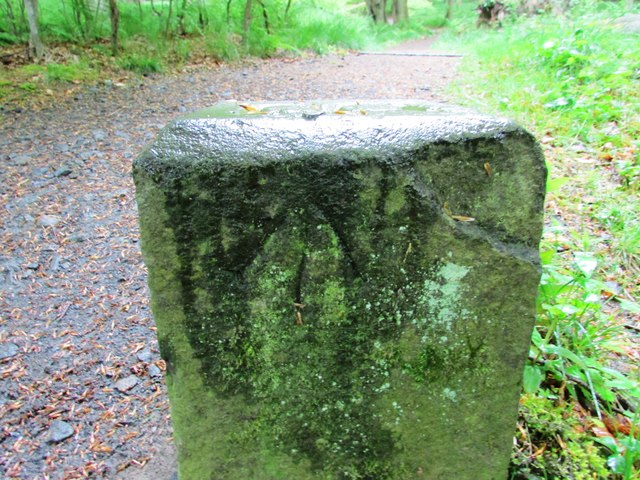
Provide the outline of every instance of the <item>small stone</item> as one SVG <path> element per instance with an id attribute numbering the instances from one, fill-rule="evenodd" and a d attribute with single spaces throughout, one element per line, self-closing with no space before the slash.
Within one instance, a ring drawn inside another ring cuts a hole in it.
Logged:
<path id="1" fill-rule="evenodd" d="M 119 137 L 125 140 L 130 140 L 131 136 L 127 133 L 123 131 L 119 130 L 115 131 L 115 136 Z"/>
<path id="2" fill-rule="evenodd" d="M 158 377 L 162 375 L 162 372 L 159 367 L 154 364 L 151 364 L 148 368 L 148 373 L 150 377 Z"/>
<path id="3" fill-rule="evenodd" d="M 49 436 L 48 443 L 57 443 L 62 441 L 70 437 L 74 434 L 74 430 L 72 426 L 68 423 L 60 420 L 54 420 L 49 429 Z"/>
<path id="4" fill-rule="evenodd" d="M 32 158 L 28 155 L 18 155 L 13 159 L 13 163 L 18 166 L 23 166 L 28 164 L 31 159 Z"/>
<path id="5" fill-rule="evenodd" d="M 130 390 L 137 385 L 138 379 L 135 375 L 131 375 L 117 381 L 115 385 L 116 389 L 122 392 L 126 392 Z"/>
<path id="6" fill-rule="evenodd" d="M 51 227 L 56 226 L 59 222 L 60 224 L 61 219 L 58 217 L 50 215 L 43 215 L 38 218 L 38 223 L 40 226 L 47 227 Z"/>
<path id="7" fill-rule="evenodd" d="M 39 263 L 35 262 L 33 262 L 26 265 L 26 267 L 30 270 L 38 270 L 39 266 Z"/>
<path id="8" fill-rule="evenodd" d="M 6 343 L 8 344 L 0 345 L 0 360 L 7 358 L 9 358 L 14 356 L 19 352 L 19 348 L 16 344 L 10 343 Z"/>
<path id="9" fill-rule="evenodd" d="M 80 234 L 73 234 L 68 237 L 69 241 L 79 243 L 86 241 L 86 237 L 84 235 Z"/>
<path id="10" fill-rule="evenodd" d="M 60 267 L 61 257 L 58 255 L 54 255 L 52 258 L 49 268 L 49 270 L 53 272 L 57 271 Z"/>
<path id="11" fill-rule="evenodd" d="M 149 349 L 145 349 L 143 350 L 137 354 L 137 357 L 139 361 L 149 363 L 152 359 L 152 354 Z"/>
<path id="12" fill-rule="evenodd" d="M 96 141 L 100 141 L 104 140 L 107 136 L 106 132 L 104 130 L 96 129 L 92 131 L 92 134 L 94 138 Z"/>
<path id="13" fill-rule="evenodd" d="M 72 171 L 69 167 L 65 166 L 63 166 L 55 171 L 54 174 L 55 177 L 59 177 L 71 175 Z"/>

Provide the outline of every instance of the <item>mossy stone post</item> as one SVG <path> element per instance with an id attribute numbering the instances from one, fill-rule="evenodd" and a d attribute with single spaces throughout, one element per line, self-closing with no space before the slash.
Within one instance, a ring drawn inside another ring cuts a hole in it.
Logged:
<path id="1" fill-rule="evenodd" d="M 509 121 L 454 108 L 414 102 L 321 103 L 217 106 L 171 123 L 133 164 L 143 241 L 161 353 L 166 365 L 181 480 L 432 479 L 460 480 L 506 479 L 522 374 L 534 321 L 535 299 L 540 274 L 538 253 L 546 173 L 542 153 L 531 135 Z"/>

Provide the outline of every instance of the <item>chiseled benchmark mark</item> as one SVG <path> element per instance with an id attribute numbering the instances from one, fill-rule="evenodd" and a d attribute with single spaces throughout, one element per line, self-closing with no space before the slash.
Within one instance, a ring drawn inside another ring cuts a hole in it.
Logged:
<path id="1" fill-rule="evenodd" d="M 542 155 L 533 137 L 509 121 L 455 108 L 416 102 L 344 102 L 258 104 L 221 104 L 171 123 L 133 164 L 144 251 L 162 355 L 165 360 L 181 479 L 331 480 L 354 479 L 506 479 L 516 419 L 521 377 L 534 319 L 535 296 L 540 273 L 538 254 L 546 173 Z"/>

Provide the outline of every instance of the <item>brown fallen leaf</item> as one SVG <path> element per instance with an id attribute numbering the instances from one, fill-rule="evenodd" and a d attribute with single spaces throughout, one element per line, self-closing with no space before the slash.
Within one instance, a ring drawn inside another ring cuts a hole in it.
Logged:
<path id="1" fill-rule="evenodd" d="M 347 111 L 341 109 L 337 109 L 339 110 L 334 111 L 334 113 L 339 115 L 343 115 L 347 113 Z"/>
<path id="2" fill-rule="evenodd" d="M 256 108 L 248 104 L 238 104 L 238 106 L 242 108 L 250 114 L 265 114 L 266 112 L 262 110 Z"/>
<path id="3" fill-rule="evenodd" d="M 492 175 L 492 170 L 491 166 L 489 162 L 485 162 L 483 166 L 484 166 L 484 169 L 488 177 Z"/>
<path id="4" fill-rule="evenodd" d="M 604 428 L 596 425 L 592 425 L 591 429 L 593 433 L 597 438 L 601 438 L 608 437 L 614 438 L 607 428 Z"/>
<path id="5" fill-rule="evenodd" d="M 451 215 L 451 218 L 460 222 L 474 222 L 475 220 L 475 218 L 466 216 L 458 215 Z"/>

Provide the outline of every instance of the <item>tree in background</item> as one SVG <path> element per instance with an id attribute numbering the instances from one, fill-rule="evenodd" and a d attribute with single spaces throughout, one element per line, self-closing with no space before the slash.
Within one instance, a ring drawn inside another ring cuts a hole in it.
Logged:
<path id="1" fill-rule="evenodd" d="M 408 20 L 408 9 L 407 0 L 393 0 L 390 15 L 387 14 L 386 7 L 386 0 L 365 0 L 370 15 L 376 23 L 383 23 L 387 22 L 391 23 L 400 22 Z"/>
<path id="2" fill-rule="evenodd" d="M 402 22 L 408 20 L 409 17 L 408 12 L 408 4 L 407 0 L 393 0 L 393 8 L 392 12 L 393 14 L 393 18 L 398 22 Z"/>
<path id="3" fill-rule="evenodd" d="M 38 7 L 37 0 L 24 0 L 29 26 L 29 57 L 38 60 L 44 58 L 44 48 L 39 34 L 38 11 Z"/>
<path id="4" fill-rule="evenodd" d="M 116 0 L 109 0 L 110 13 L 111 27 L 111 43 L 112 55 L 116 56 L 118 52 L 119 48 L 118 34 L 119 32 L 119 11 L 118 6 Z"/>
<path id="5" fill-rule="evenodd" d="M 371 16 L 376 23 L 383 23 L 387 21 L 386 15 L 385 4 L 385 0 L 366 0 L 367 7 Z"/>

